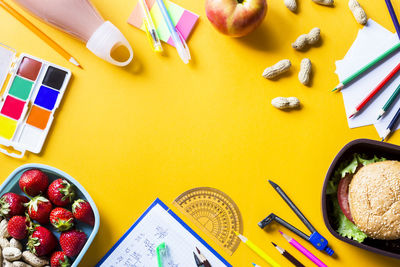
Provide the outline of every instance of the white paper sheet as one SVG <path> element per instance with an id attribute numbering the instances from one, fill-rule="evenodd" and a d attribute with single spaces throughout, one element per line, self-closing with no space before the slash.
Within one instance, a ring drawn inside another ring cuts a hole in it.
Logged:
<path id="1" fill-rule="evenodd" d="M 163 208 L 157 204 L 146 215 L 125 238 L 100 266 L 115 267 L 125 266 L 132 267 L 145 267 L 158 266 L 157 261 L 156 248 L 160 243 L 165 242 L 168 248 L 170 255 L 170 261 L 165 262 L 164 266 L 169 267 L 196 267 L 193 254 L 197 246 L 203 255 L 205 256 L 213 267 L 223 267 L 227 266 L 211 252 L 184 227 Z"/>
<path id="2" fill-rule="evenodd" d="M 343 59 L 336 62 L 336 73 L 339 77 L 339 80 L 343 80 L 368 63 L 399 42 L 397 34 L 392 33 L 374 21 L 370 19 L 365 27 L 359 31 L 356 39 Z M 342 89 L 342 93 L 347 117 L 350 116 L 355 107 L 379 84 L 400 61 L 400 52 L 395 52 L 392 56 L 378 65 L 361 77 L 357 79 L 351 84 Z M 373 124 L 378 132 L 380 137 L 400 106 L 400 101 L 397 99 L 390 109 L 381 120 L 377 121 L 380 110 L 395 90 L 400 83 L 400 75 L 396 75 L 387 86 L 382 89 L 356 116 L 348 120 L 349 127 L 352 128 Z"/>

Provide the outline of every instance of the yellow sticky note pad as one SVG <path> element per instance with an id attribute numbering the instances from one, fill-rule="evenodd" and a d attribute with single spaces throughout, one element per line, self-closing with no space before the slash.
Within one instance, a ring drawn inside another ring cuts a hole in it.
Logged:
<path id="1" fill-rule="evenodd" d="M 5 138 L 8 139 L 12 139 L 13 136 L 17 126 L 17 121 L 11 119 L 3 116 L 0 116 L 0 136 Z"/>

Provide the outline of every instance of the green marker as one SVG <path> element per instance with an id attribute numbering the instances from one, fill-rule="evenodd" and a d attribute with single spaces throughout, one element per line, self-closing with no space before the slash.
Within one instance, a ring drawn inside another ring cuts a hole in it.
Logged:
<path id="1" fill-rule="evenodd" d="M 378 120 L 380 119 L 393 103 L 396 99 L 400 92 L 400 85 L 399 85 L 382 108 L 380 111 L 379 115 L 377 119 Z"/>
<path id="2" fill-rule="evenodd" d="M 344 80 L 332 90 L 332 92 L 337 90 L 339 91 L 345 86 L 358 77 L 365 72 L 387 57 L 400 48 L 400 43 L 397 43 L 397 44 L 372 61 L 357 71 L 349 77 Z"/>
<path id="3" fill-rule="evenodd" d="M 164 265 L 164 258 L 168 256 L 168 250 L 166 245 L 165 242 L 164 242 L 157 246 L 156 250 L 158 263 L 158 267 L 163 267 Z"/>

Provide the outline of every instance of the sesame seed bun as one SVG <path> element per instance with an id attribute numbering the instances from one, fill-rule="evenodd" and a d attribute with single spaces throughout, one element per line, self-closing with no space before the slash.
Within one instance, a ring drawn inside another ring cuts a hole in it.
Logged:
<path id="1" fill-rule="evenodd" d="M 392 240 L 400 238 L 400 162 L 396 161 L 383 161 L 364 166 L 354 175 L 349 187 L 349 205 L 352 216 L 357 227 L 371 238 L 378 239 Z"/>

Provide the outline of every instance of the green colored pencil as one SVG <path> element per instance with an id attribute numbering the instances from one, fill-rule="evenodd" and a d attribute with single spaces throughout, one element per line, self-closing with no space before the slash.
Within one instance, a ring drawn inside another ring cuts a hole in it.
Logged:
<path id="1" fill-rule="evenodd" d="M 394 92 L 387 101 L 380 111 L 379 115 L 377 119 L 378 120 L 380 119 L 393 103 L 396 99 L 400 92 L 400 85 L 399 85 Z"/>
<path id="2" fill-rule="evenodd" d="M 400 48 L 400 42 L 393 46 L 393 47 L 386 51 L 381 55 L 366 65 L 344 80 L 337 85 L 332 91 L 332 92 L 337 90 L 339 91 L 345 86 L 358 77 L 365 72 L 387 57 Z"/>

